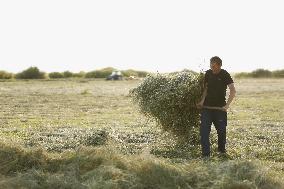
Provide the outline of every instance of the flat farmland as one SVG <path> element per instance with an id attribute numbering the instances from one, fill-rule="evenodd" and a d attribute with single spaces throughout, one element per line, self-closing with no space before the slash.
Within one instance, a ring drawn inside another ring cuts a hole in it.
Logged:
<path id="1" fill-rule="evenodd" d="M 212 146 L 212 159 L 204 161 L 200 157 L 200 146 L 193 146 L 189 144 L 177 144 L 174 137 L 163 131 L 157 126 L 154 120 L 150 120 L 140 114 L 137 105 L 130 100 L 129 91 L 137 86 L 142 80 L 122 81 L 111 81 L 99 80 L 75 79 L 73 80 L 42 80 L 10 81 L 0 82 L 0 145 L 0 186 L 8 188 L 149 188 L 276 188 L 283 188 L 284 164 L 284 79 L 236 79 L 237 96 L 228 112 L 227 143 L 228 156 L 222 157 L 216 153 L 217 143 L 216 132 L 212 126 L 211 138 Z"/>

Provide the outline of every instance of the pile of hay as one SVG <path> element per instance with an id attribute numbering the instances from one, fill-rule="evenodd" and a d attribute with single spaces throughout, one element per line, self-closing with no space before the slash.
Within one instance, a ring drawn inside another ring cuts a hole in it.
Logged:
<path id="1" fill-rule="evenodd" d="M 198 141 L 198 128 L 200 123 L 199 118 L 199 111 L 196 107 L 196 104 L 200 99 L 202 95 L 204 74 L 199 74 L 188 71 L 181 71 L 183 72 L 178 72 L 166 74 L 161 74 L 149 75 L 135 88 L 130 91 L 130 93 L 136 103 L 138 103 L 140 110 L 143 114 L 150 118 L 154 118 L 164 131 L 168 131 L 176 136 L 180 139 L 197 143 Z"/>

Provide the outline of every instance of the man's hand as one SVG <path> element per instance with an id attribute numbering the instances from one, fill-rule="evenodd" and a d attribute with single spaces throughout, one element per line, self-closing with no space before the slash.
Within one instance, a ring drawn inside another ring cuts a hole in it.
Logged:
<path id="1" fill-rule="evenodd" d="M 226 104 L 226 105 L 222 107 L 223 110 L 227 112 L 228 108 L 229 110 L 229 105 Z"/>
<path id="2" fill-rule="evenodd" d="M 198 103 L 197 102 L 196 106 L 199 110 L 200 109 L 203 107 L 203 102 L 202 101 Z"/>

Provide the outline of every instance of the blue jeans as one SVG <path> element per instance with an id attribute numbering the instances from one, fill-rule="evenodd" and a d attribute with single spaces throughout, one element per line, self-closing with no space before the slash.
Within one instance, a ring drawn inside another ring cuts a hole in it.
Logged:
<path id="1" fill-rule="evenodd" d="M 226 152 L 225 146 L 226 142 L 226 136 L 227 116 L 227 112 L 219 110 L 207 109 L 202 109 L 201 116 L 201 122 L 200 133 L 201 139 L 202 155 L 205 156 L 210 156 L 210 142 L 209 137 L 212 123 L 213 123 L 217 131 L 218 139 L 218 151 L 223 153 Z"/>

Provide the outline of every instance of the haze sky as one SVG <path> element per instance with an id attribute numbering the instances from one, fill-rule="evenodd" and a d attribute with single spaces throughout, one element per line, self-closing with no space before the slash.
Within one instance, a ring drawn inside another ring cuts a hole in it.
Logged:
<path id="1" fill-rule="evenodd" d="M 284 12 L 281 0 L 240 0 L 236 1 L 224 0 L 202 0 L 196 1 L 182 0 L 84 0 L 0 0 L 0 69 L 12 72 L 19 72 L 31 66 L 36 66 L 47 72 L 68 70 L 73 72 L 82 71 L 89 71 L 111 66 L 120 69 L 130 69 L 165 72 L 178 71 L 186 68 L 197 71 L 209 69 L 209 58 L 216 55 L 223 59 L 223 68 L 230 72 L 251 71 L 258 68 L 262 68 L 271 70 L 284 69 L 284 31 L 283 24 Z"/>

